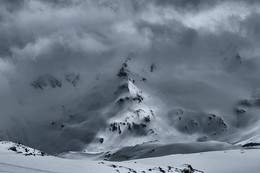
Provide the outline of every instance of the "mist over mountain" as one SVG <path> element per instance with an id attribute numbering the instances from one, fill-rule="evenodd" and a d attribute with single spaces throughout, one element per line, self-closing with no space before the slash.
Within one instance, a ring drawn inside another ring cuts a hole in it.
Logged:
<path id="1" fill-rule="evenodd" d="M 118 161 L 184 153 L 193 153 L 228 149 L 246 145 L 257 145 L 260 141 L 260 79 L 260 41 L 260 2 L 256 0 L 216 0 L 212 1 L 200 0 L 134 0 L 130 1 L 112 0 L 77 0 L 73 1 L 61 0 L 1 0 L 0 6 L 0 139 L 17 142 L 51 154 L 66 156 L 71 151 L 83 153 L 98 153 L 97 158 L 114 161 Z"/>

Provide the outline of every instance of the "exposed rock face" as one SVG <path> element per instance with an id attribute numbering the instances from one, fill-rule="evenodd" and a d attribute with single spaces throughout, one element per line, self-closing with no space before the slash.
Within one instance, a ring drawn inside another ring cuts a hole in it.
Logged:
<path id="1" fill-rule="evenodd" d="M 80 80 L 80 74 L 69 73 L 64 75 L 64 78 L 60 79 L 52 75 L 48 74 L 42 75 L 35 79 L 31 84 L 31 86 L 35 89 L 40 89 L 42 90 L 47 87 L 56 88 L 61 88 L 63 83 L 65 82 L 69 83 L 74 87 L 76 87 Z"/>
<path id="2" fill-rule="evenodd" d="M 127 63 L 123 63 L 123 64 L 117 75 L 119 77 L 128 77 L 128 74 L 129 72 L 127 68 L 128 67 Z"/>
<path id="3" fill-rule="evenodd" d="M 241 146 L 245 148 L 246 147 L 260 147 L 260 143 L 256 143 L 250 142 L 252 143 L 248 143 Z"/>
<path id="4" fill-rule="evenodd" d="M 36 89 L 44 89 L 44 88 L 49 86 L 53 88 L 57 88 L 56 87 L 60 88 L 62 86 L 62 82 L 55 77 L 51 75 L 48 74 L 40 76 L 31 83 L 31 86 Z"/>
<path id="5" fill-rule="evenodd" d="M 6 147 L 9 146 L 7 149 L 16 153 L 19 154 L 26 156 L 47 156 L 49 155 L 44 152 L 37 150 L 21 144 L 20 143 L 16 143 L 7 141 L 0 141 L 0 145 L 5 145 Z"/>
<path id="6" fill-rule="evenodd" d="M 181 109 L 177 109 L 170 112 L 169 113 L 169 118 L 174 125 L 178 130 L 182 132 L 191 134 L 198 133 L 210 135 L 216 135 L 221 134 L 227 131 L 228 129 L 227 125 L 221 117 L 214 114 L 210 114 L 202 112 L 195 112 L 185 111 L 185 112 Z"/>
<path id="7" fill-rule="evenodd" d="M 239 101 L 238 105 L 240 106 L 249 107 L 260 107 L 260 99 L 245 99 L 240 101 Z"/>
<path id="8" fill-rule="evenodd" d="M 150 72 L 154 72 L 156 69 L 156 67 L 154 63 L 150 66 Z"/>
<path id="9" fill-rule="evenodd" d="M 75 87 L 78 83 L 80 80 L 80 75 L 79 74 L 69 73 L 71 74 L 66 74 L 65 76 L 65 80 L 70 83 Z"/>

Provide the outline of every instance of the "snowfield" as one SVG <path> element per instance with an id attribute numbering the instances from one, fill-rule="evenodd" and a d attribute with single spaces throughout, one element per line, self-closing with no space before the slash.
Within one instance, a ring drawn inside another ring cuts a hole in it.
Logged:
<path id="1" fill-rule="evenodd" d="M 115 162 L 93 159 L 85 157 L 78 157 L 77 159 L 67 158 L 62 158 L 44 154 L 42 156 L 40 151 L 18 144 L 12 142 L 2 141 L 0 143 L 0 172 L 5 173 L 78 173 L 146 173 L 174 172 L 179 173 L 235 173 L 259 173 L 260 165 L 259 166 L 260 154 L 260 149 L 242 149 L 218 151 L 189 154 L 179 154 L 157 157 L 133 160 L 129 161 Z M 9 150 L 16 145 L 17 151 Z M 36 153 L 31 155 L 25 155 L 29 153 Z M 24 152 L 26 148 L 28 151 Z"/>

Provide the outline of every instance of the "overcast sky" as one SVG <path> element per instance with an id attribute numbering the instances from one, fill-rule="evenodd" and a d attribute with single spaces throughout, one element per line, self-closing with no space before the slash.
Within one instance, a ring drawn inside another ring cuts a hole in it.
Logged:
<path id="1" fill-rule="evenodd" d="M 155 61 L 179 63 L 187 64 L 192 63 L 199 64 L 203 61 L 209 61 L 216 60 L 219 54 L 228 49 L 239 53 L 245 59 L 255 58 L 259 56 L 259 49 L 260 25 L 259 18 L 260 8 L 259 1 L 247 0 L 217 0 L 213 1 L 201 0 L 133 0 L 129 1 L 113 0 L 103 0 L 89 1 L 77 0 L 73 1 L 61 0 L 23 0 L 18 1 L 12 0 L 1 0 L 0 5 L 0 62 L 1 76 L 12 71 L 23 73 L 33 73 L 38 72 L 71 70 L 78 69 L 84 60 L 84 66 L 88 66 L 87 60 L 92 68 L 94 64 L 98 66 L 113 59 L 123 59 L 130 53 L 135 53 L 139 59 L 151 59 Z"/>

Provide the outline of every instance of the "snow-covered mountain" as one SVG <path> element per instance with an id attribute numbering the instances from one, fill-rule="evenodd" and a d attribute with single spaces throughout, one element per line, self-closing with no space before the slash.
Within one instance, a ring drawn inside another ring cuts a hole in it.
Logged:
<path id="1" fill-rule="evenodd" d="M 44 74 L 37 76 L 28 83 L 27 89 L 35 94 L 21 101 L 20 112 L 25 121 L 17 119 L 21 123 L 28 123 L 27 127 L 22 125 L 14 129 L 6 128 L 0 133 L 3 139 L 19 142 L 51 154 L 58 154 L 63 152 L 72 151 L 87 153 L 101 153 L 101 157 L 113 160 L 110 153 L 125 151 L 129 148 L 139 146 L 137 151 L 146 150 L 144 156 L 148 148 L 162 148 L 166 146 L 174 146 L 180 144 L 189 148 L 189 152 L 217 150 L 235 147 L 243 141 L 251 139 L 258 141 L 259 119 L 257 115 L 260 110 L 257 90 L 250 99 L 243 99 L 236 97 L 232 98 L 225 104 L 221 97 L 224 93 L 219 87 L 215 80 L 209 81 L 216 85 L 210 85 L 203 83 L 198 83 L 198 88 L 192 89 L 181 79 L 175 78 L 172 88 L 164 90 L 162 84 L 154 83 L 163 71 L 160 66 L 152 63 L 145 66 L 139 65 L 137 60 L 130 56 L 118 68 L 112 76 L 97 75 L 94 84 L 90 84 L 82 74 L 76 73 L 68 73 L 56 75 Z M 206 104 L 200 105 L 196 108 L 196 99 Z M 213 97 L 203 99 L 205 93 Z M 182 150 L 174 151 L 167 153 L 186 152 Z M 173 89 L 180 93 L 169 93 Z M 210 109 L 216 104 L 215 110 Z M 32 114 L 37 118 L 31 119 Z M 187 86 L 183 89 L 183 83 Z M 184 91 L 188 92 L 180 95 Z"/>
<path id="2" fill-rule="evenodd" d="M 234 85 L 232 77 L 240 78 L 239 74 L 243 71 L 244 63 L 240 63 L 243 59 L 238 55 L 232 54 L 229 59 L 222 59 L 226 64 L 222 64 L 231 76 L 192 74 L 187 73 L 185 78 L 180 74 L 173 76 L 168 76 L 160 65 L 152 62 L 148 64 L 139 63 L 138 59 L 130 56 L 111 73 L 103 74 L 94 74 L 94 79 L 89 79 L 83 74 L 74 72 L 54 74 L 46 73 L 35 76 L 22 88 L 18 102 L 13 109 L 4 109 L 7 116 L 14 119 L 13 124 L 1 127 L 0 137 L 4 140 L 1 144 L 1 152 L 18 160 L 14 165 L 3 161 L 0 164 L 4 171 L 49 171 L 45 165 L 51 161 L 57 162 L 57 165 L 66 163 L 71 166 L 80 165 L 87 158 L 88 166 L 96 172 L 112 171 L 123 172 L 187 172 L 192 173 L 205 171 L 216 172 L 221 169 L 211 169 L 201 164 L 202 161 L 212 166 L 212 162 L 205 162 L 206 157 L 211 159 L 216 155 L 220 154 L 220 158 L 231 158 L 235 155 L 242 155 L 253 163 L 258 157 L 247 150 L 253 148 L 257 152 L 260 145 L 260 119 L 258 115 L 260 111 L 259 91 L 256 86 L 247 87 L 247 82 L 253 79 L 241 78 L 235 92 L 230 92 Z M 41 163 L 41 169 L 29 164 L 32 159 L 22 160 L 24 156 L 36 157 Z M 155 164 L 155 162 L 162 162 L 166 159 L 174 159 L 174 165 Z M 192 156 L 187 162 L 179 163 L 177 157 L 180 153 L 182 158 Z M 50 169 L 59 172 L 74 172 L 71 170 L 65 171 L 58 166 Z M 137 167 L 130 160 L 143 159 Z M 146 159 L 154 157 L 151 165 L 146 165 Z M 227 157 L 219 153 L 224 151 L 231 153 Z M 198 156 L 192 153 L 203 153 L 208 152 L 205 156 Z M 71 159 L 81 159 L 76 165 Z M 195 162 L 195 157 L 200 159 L 201 163 Z M 233 168 L 228 167 L 224 170 L 232 170 Z M 26 93 L 33 93 L 26 97 Z M 219 159 L 216 164 L 222 163 Z M 82 172 L 85 168 L 76 171 Z M 241 91 L 239 95 L 233 94 Z M 117 162 L 128 161 L 121 164 Z M 14 141 L 18 144 L 6 141 Z M 256 170 L 255 164 L 252 170 Z M 16 116 L 19 111 L 20 117 Z"/>
<path id="3" fill-rule="evenodd" d="M 4 146 L 8 144 L 5 148 L 18 154 L 42 157 L 52 160 L 56 160 L 61 163 L 60 158 L 71 159 L 103 160 L 92 164 L 93 169 L 101 164 L 106 170 L 108 166 L 113 170 L 117 170 L 121 172 L 133 171 L 176 172 L 182 172 L 186 169 L 192 172 L 207 170 L 207 167 L 200 167 L 196 170 L 188 166 L 178 167 L 184 163 L 166 167 L 157 166 L 151 168 L 143 165 L 136 169 L 132 165 L 124 166 L 109 163 L 114 162 L 165 156 L 174 157 L 179 154 L 187 155 L 194 153 L 229 151 L 233 149 L 237 151 L 249 148 L 258 148 L 260 143 L 259 130 L 260 119 L 258 115 L 259 111 L 259 93 L 257 89 L 253 90 L 252 95 L 248 94 L 248 87 L 241 86 L 236 90 L 245 92 L 238 96 L 228 92 L 233 85 L 231 76 L 223 76 L 214 78 L 197 74 L 187 75 L 185 79 L 181 76 L 167 76 L 161 66 L 152 62 L 148 64 L 139 63 L 137 58 L 129 56 L 113 73 L 103 74 L 95 74 L 94 80 L 87 78 L 82 74 L 76 72 L 53 74 L 45 73 L 33 77 L 22 90 L 26 93 L 34 93 L 25 98 L 23 93 L 14 109 L 6 109 L 6 114 L 15 115 L 14 123 L 7 127 L 3 126 L 0 136 L 3 140 L 18 142 L 22 144 L 13 144 L 9 142 L 1 142 Z M 225 62 L 223 67 L 230 73 L 239 75 L 239 70 L 245 68 L 239 55 L 231 54 L 229 59 L 221 59 Z M 3 163 L 5 170 L 13 170 L 12 166 Z M 219 83 L 223 78 L 232 81 L 224 84 Z M 31 171 L 36 169 L 23 169 L 21 165 L 18 169 Z M 172 85 L 164 84 L 168 79 Z M 22 116 L 16 117 L 17 111 Z M 54 158 L 49 155 L 55 155 L 59 158 Z M 25 145 L 32 147 L 28 149 Z M 251 159 L 251 153 L 248 157 Z"/>

